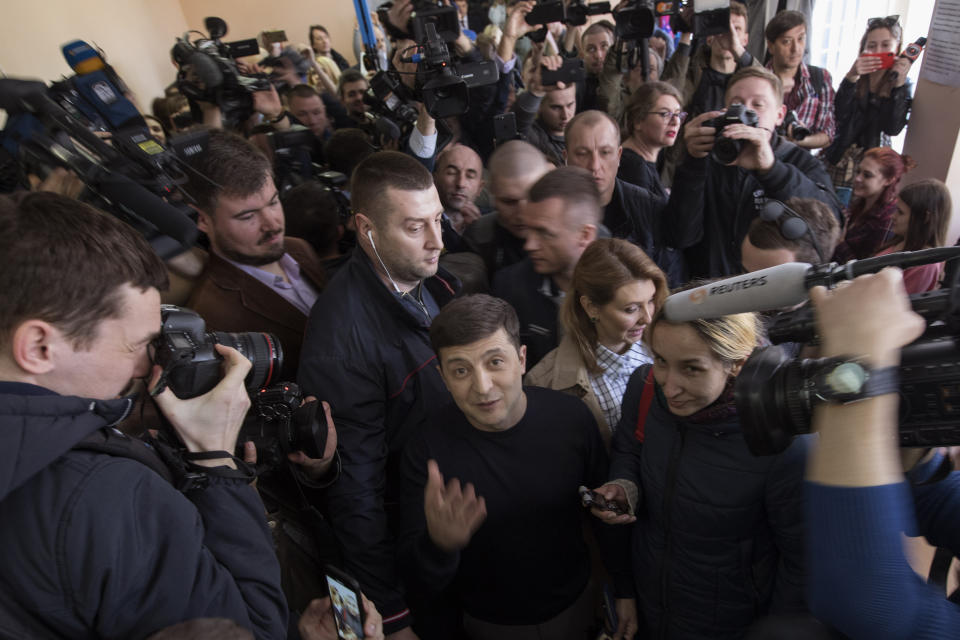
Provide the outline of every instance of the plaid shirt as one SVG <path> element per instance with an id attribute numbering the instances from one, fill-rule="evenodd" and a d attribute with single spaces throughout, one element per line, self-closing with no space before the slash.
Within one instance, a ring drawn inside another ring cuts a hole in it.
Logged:
<path id="1" fill-rule="evenodd" d="M 892 217 L 897 208 L 896 200 L 885 205 L 875 205 L 870 211 L 862 211 L 855 217 L 851 217 L 848 221 L 846 230 L 841 241 L 837 246 L 833 255 L 833 260 L 842 264 L 853 259 L 864 259 L 874 256 L 887 244 L 893 239 L 892 226 Z"/>
<path id="2" fill-rule="evenodd" d="M 813 87 L 808 66 L 801 62 L 796 75 L 794 85 L 790 93 L 785 96 L 784 102 L 788 110 L 796 111 L 798 119 L 814 133 L 826 132 L 832 142 L 835 135 L 836 126 L 835 117 L 835 92 L 832 85 L 832 78 L 827 70 L 823 69 L 823 83 L 824 95 L 820 95 L 820 87 Z M 768 70 L 773 70 L 772 61 L 767 66 Z"/>
<path id="3" fill-rule="evenodd" d="M 614 432 L 621 416 L 622 401 L 629 378 L 638 367 L 652 362 L 652 358 L 639 341 L 632 344 L 630 348 L 623 354 L 616 354 L 602 345 L 598 344 L 595 351 L 598 365 L 602 368 L 602 373 L 590 375 L 592 388 L 597 398 L 611 432 Z"/>

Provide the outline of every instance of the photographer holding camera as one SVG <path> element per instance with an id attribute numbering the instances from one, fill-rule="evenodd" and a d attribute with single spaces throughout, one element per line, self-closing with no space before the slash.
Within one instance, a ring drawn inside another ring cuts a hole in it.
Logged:
<path id="1" fill-rule="evenodd" d="M 184 447 L 185 479 L 202 479 L 205 486 L 184 494 L 160 474 L 167 468 L 150 448 L 113 428 L 130 413 L 133 399 L 120 396 L 132 380 L 152 373 L 148 347 L 161 329 L 160 293 L 169 284 L 164 264 L 137 232 L 115 218 L 76 201 L 52 194 L 30 194 L 18 201 L 0 200 L 0 285 L 5 295 L 0 311 L 0 404 L 5 472 L 0 483 L 0 536 L 4 569 L 0 578 L 0 628 L 6 637 L 140 637 L 187 619 L 206 617 L 230 618 L 260 638 L 286 638 L 287 605 L 280 587 L 280 571 L 264 518 L 263 505 L 250 485 L 248 466 L 231 456 L 250 401 L 243 383 L 251 363 L 236 350 L 217 345 L 225 375 L 210 393 L 182 401 L 167 388 L 155 398 Z M 156 392 L 159 370 L 154 366 L 151 385 Z"/>
<path id="2" fill-rule="evenodd" d="M 830 180 L 822 165 L 807 152 L 779 136 L 775 130 L 785 116 L 780 79 L 770 72 L 756 67 L 747 67 L 735 73 L 729 82 L 726 94 L 727 112 L 708 111 L 687 123 L 684 132 L 687 152 L 676 173 L 666 215 L 662 219 L 668 246 L 686 248 L 691 277 L 717 277 L 741 272 L 740 247 L 751 221 L 756 217 L 755 199 L 763 195 L 783 201 L 793 197 L 807 197 L 823 201 L 837 211 Z"/>
<path id="3" fill-rule="evenodd" d="M 936 467 L 943 454 L 934 451 L 908 473 L 911 485 L 906 484 L 899 450 L 897 376 L 874 390 L 867 386 L 854 403 L 820 403 L 813 413 L 813 426 L 819 436 L 807 467 L 806 512 L 811 608 L 818 617 L 853 638 L 942 638 L 955 636 L 960 624 L 960 609 L 912 571 L 904 555 L 903 535 L 925 535 L 933 545 L 946 547 L 955 554 L 960 548 L 960 474 L 952 473 L 937 481 Z M 857 278 L 846 286 L 830 291 L 817 287 L 810 291 L 822 344 L 820 354 L 865 365 L 872 377 L 900 365 L 901 349 L 921 335 L 926 325 L 922 318 L 911 310 L 900 270 L 890 269 Z"/>

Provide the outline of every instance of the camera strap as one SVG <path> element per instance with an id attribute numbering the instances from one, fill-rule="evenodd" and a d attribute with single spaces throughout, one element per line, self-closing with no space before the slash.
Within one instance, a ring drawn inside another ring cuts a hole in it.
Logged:
<path id="1" fill-rule="evenodd" d="M 645 439 L 645 425 L 647 417 L 655 392 L 654 376 L 652 366 L 647 376 L 645 382 L 639 405 L 637 424 L 634 434 L 638 442 L 642 444 Z"/>

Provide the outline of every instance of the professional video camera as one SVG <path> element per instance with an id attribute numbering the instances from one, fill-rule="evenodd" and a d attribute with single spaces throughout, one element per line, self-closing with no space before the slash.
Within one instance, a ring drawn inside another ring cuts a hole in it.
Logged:
<path id="1" fill-rule="evenodd" d="M 0 79 L 0 107 L 7 112 L 7 122 L 0 135 L 0 142 L 22 171 L 44 178 L 55 168 L 61 167 L 72 171 L 87 187 L 82 199 L 119 217 L 142 233 L 162 258 L 172 257 L 193 245 L 197 235 L 196 225 L 188 215 L 186 204 L 179 207 L 172 203 L 178 187 L 187 180 L 182 158 L 204 151 L 208 134 L 199 131 L 170 140 L 170 148 L 165 148 L 151 137 L 143 119 L 132 106 L 123 109 L 123 102 L 129 103 L 105 77 L 85 73 L 83 80 L 93 79 L 86 92 L 80 84 L 74 86 L 70 79 L 57 83 L 57 90 L 50 90 L 43 82 L 9 78 Z M 110 136 L 111 145 L 94 133 L 92 128 Z"/>
<path id="2" fill-rule="evenodd" d="M 227 32 L 227 25 L 221 18 L 207 17 L 204 23 L 210 37 L 190 42 L 188 33 L 178 40 L 170 52 L 178 67 L 177 86 L 181 93 L 190 100 L 211 103 L 220 107 L 224 121 L 232 127 L 245 120 L 253 113 L 252 93 L 271 89 L 271 83 L 265 74 L 241 75 L 234 58 L 238 54 L 236 46 L 220 41 Z"/>
<path id="3" fill-rule="evenodd" d="M 735 394 L 737 409 L 746 443 L 754 455 L 773 455 L 785 449 L 797 434 L 809 433 L 813 407 L 823 400 L 817 393 L 818 384 L 835 364 L 833 360 L 792 358 L 787 343 L 808 344 L 816 340 L 814 313 L 809 306 L 774 316 L 766 328 L 772 346 L 757 348 L 736 377 Z M 927 329 L 919 339 L 902 349 L 899 373 L 900 403 L 900 444 L 905 447 L 960 446 L 960 348 L 960 293 L 959 270 L 952 276 L 950 288 L 911 296 L 911 307 L 927 321 Z M 733 313 L 778 309 L 804 303 L 807 290 L 815 286 L 830 286 L 892 265 L 902 268 L 960 258 L 960 246 L 890 254 L 840 265 L 833 263 L 816 266 L 799 263 L 789 263 L 721 281 L 670 296 L 665 305 L 665 316 L 672 321 L 685 321 L 700 317 L 714 317 Z"/>
<path id="4" fill-rule="evenodd" d="M 468 88 L 494 83 L 498 80 L 499 74 L 495 63 L 491 61 L 457 64 L 452 61 L 447 45 L 439 36 L 434 23 L 426 23 L 426 39 L 418 45 L 418 51 L 405 61 L 417 62 L 417 86 L 427 110 L 433 118 L 438 119 L 465 114 L 469 106 Z"/>
<path id="5" fill-rule="evenodd" d="M 723 128 L 728 125 L 735 124 L 744 124 L 751 127 L 757 127 L 759 120 L 755 111 L 748 109 L 743 104 L 731 104 L 723 115 L 704 122 L 704 126 L 712 127 L 716 129 L 714 146 L 711 155 L 717 162 L 726 165 L 735 161 L 742 150 L 744 141 L 727 138 L 723 135 Z"/>
<path id="6" fill-rule="evenodd" d="M 562 0 L 549 0 L 545 2 L 540 2 L 524 17 L 527 23 L 533 25 L 544 25 L 554 22 L 562 22 L 568 26 L 580 26 L 586 24 L 589 16 L 606 14 L 611 12 L 611 7 L 609 2 L 588 3 L 584 0 L 572 0 L 566 7 Z"/>
<path id="7" fill-rule="evenodd" d="M 418 109 L 413 103 L 414 95 L 402 82 L 395 71 L 378 71 L 371 79 L 367 92 L 364 96 L 364 102 L 370 109 L 377 121 L 376 126 L 385 132 L 390 130 L 390 138 L 405 138 L 410 132 L 418 119 Z M 396 136 L 392 130 L 389 125 L 396 129 Z"/>
<path id="8" fill-rule="evenodd" d="M 222 358 L 213 347 L 217 343 L 235 348 L 253 364 L 245 379 L 245 385 L 252 403 L 238 437 L 238 457 L 242 457 L 242 443 L 251 440 L 257 445 L 258 465 L 263 469 L 273 469 L 285 462 L 287 453 L 302 451 L 312 458 L 321 458 L 326 442 L 327 430 L 317 419 L 318 402 L 301 406 L 302 398 L 298 386 L 289 382 L 275 382 L 283 363 L 282 346 L 273 334 L 254 332 L 237 333 L 207 332 L 202 318 L 192 310 L 164 304 L 161 308 L 162 327 L 160 334 L 151 344 L 153 362 L 164 369 L 157 388 L 169 387 L 178 398 L 185 399 L 196 397 L 210 391 L 220 380 Z"/>

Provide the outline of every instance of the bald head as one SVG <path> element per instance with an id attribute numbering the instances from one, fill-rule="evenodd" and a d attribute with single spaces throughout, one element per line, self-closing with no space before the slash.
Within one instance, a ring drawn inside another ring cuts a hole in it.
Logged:
<path id="1" fill-rule="evenodd" d="M 454 144 L 444 149 L 437 157 L 433 176 L 444 210 L 449 213 L 459 212 L 468 202 L 473 202 L 483 185 L 483 166 L 481 158 L 473 149 L 461 144 Z"/>
<path id="2" fill-rule="evenodd" d="M 524 229 L 521 220 L 521 211 L 528 197 L 529 190 L 538 179 L 551 170 L 553 166 L 539 150 L 528 142 L 514 140 L 499 146 L 489 159 L 490 189 L 498 215 L 498 223 L 517 237 L 524 237 Z"/>

